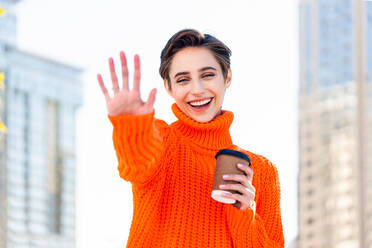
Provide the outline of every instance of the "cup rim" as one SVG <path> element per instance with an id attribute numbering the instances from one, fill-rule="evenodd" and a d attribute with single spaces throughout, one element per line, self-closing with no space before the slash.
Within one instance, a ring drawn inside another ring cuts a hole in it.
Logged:
<path id="1" fill-rule="evenodd" d="M 243 159 L 249 162 L 249 165 L 251 165 L 251 160 L 247 154 L 246 156 L 246 154 L 235 150 L 227 149 L 223 149 L 219 150 L 215 156 L 216 160 L 218 156 L 223 154 L 228 155 L 230 155 L 238 157 Z"/>

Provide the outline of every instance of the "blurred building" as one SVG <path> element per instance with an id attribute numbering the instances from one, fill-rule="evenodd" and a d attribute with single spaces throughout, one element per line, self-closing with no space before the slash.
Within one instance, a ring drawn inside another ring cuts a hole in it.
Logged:
<path id="1" fill-rule="evenodd" d="M 75 168 L 76 164 L 75 143 L 75 111 L 81 103 L 81 84 L 79 80 L 82 70 L 64 64 L 21 51 L 16 46 L 16 32 L 17 18 L 14 6 L 20 1 L 12 0 L 0 0 L 0 4 L 5 10 L 5 15 L 0 20 L 0 71 L 5 72 L 5 83 L 6 87 L 4 93 L 5 105 L 0 113 L 7 127 L 4 143 L 0 145 L 0 248 L 61 248 L 75 248 Z"/>
<path id="2" fill-rule="evenodd" d="M 372 242 L 372 128 L 372 1 L 358 0 L 300 0 L 300 88 L 299 99 L 300 143 L 299 202 L 299 248 L 372 248 Z"/>

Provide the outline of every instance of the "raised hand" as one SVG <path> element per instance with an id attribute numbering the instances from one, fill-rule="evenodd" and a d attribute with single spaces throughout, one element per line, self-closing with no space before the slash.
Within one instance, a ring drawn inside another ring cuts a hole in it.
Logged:
<path id="1" fill-rule="evenodd" d="M 126 57 L 124 52 L 120 52 L 120 57 L 122 69 L 122 89 L 120 90 L 118 79 L 117 75 L 116 75 L 114 63 L 112 58 L 109 58 L 109 66 L 111 75 L 111 79 L 114 93 L 114 97 L 110 97 L 106 87 L 105 86 L 101 74 L 97 74 L 98 81 L 106 100 L 106 104 L 109 116 L 116 116 L 124 114 L 136 115 L 140 115 L 152 113 L 154 109 L 153 105 L 155 101 L 156 89 L 152 89 L 149 95 L 147 102 L 143 102 L 140 95 L 140 81 L 141 77 L 140 66 L 140 59 L 138 55 L 134 55 L 134 70 L 133 89 L 129 91 L 128 74 L 128 70 Z"/>

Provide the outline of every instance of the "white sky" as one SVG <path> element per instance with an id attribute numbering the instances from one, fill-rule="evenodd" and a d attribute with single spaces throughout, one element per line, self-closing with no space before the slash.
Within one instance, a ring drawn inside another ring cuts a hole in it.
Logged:
<path id="1" fill-rule="evenodd" d="M 120 49 L 127 52 L 131 71 L 133 54 L 139 53 L 142 61 L 142 95 L 146 100 L 150 89 L 157 86 L 156 117 L 163 119 L 169 123 L 175 120 L 170 108 L 172 101 L 165 92 L 158 70 L 161 50 L 171 35 L 183 28 L 194 28 L 214 35 L 228 45 L 232 51 L 233 83 L 227 92 L 223 108 L 234 111 L 235 119 L 230 130 L 234 143 L 250 151 L 264 155 L 277 165 L 280 177 L 282 194 L 282 218 L 287 245 L 297 234 L 297 176 L 298 170 L 297 109 L 298 73 L 298 13 L 297 0 L 282 1 L 272 0 L 236 0 L 232 1 L 212 0 L 175 1 L 167 0 L 150 1 L 138 0 L 134 1 L 50 0 L 24 0 L 18 7 L 19 18 L 18 43 L 21 48 L 51 59 L 83 67 L 86 72 L 83 77 L 84 103 L 78 112 L 77 135 L 77 247 L 124 247 L 129 231 L 132 212 L 131 185 L 118 177 L 117 162 L 112 143 L 112 127 L 107 117 L 105 103 L 96 80 L 97 72 L 103 73 L 107 83 L 109 83 L 107 60 L 108 56 L 114 56 L 117 62 Z"/>

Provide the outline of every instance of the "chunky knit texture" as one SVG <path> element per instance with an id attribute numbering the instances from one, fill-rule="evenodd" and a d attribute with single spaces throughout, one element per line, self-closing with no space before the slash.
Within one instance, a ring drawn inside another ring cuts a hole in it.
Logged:
<path id="1" fill-rule="evenodd" d="M 154 118 L 154 113 L 143 115 L 135 115 L 108 116 L 113 126 L 113 140 L 119 164 L 118 169 L 121 177 L 132 183 L 133 199 L 133 217 L 127 247 L 163 248 L 167 247 L 232 248 L 284 247 L 284 239 L 281 219 L 280 198 L 280 188 L 277 169 L 272 163 L 262 156 L 241 149 L 233 144 L 229 132 L 229 128 L 233 120 L 233 112 L 225 111 L 209 123 L 199 123 L 186 116 L 174 103 L 172 109 L 178 120 L 170 125 L 163 121 Z M 218 202 L 211 198 L 211 190 L 216 161 L 214 157 L 219 149 L 235 149 L 243 152 L 251 158 L 252 163 L 251 167 L 254 171 L 253 184 L 256 190 L 256 213 L 250 209 L 240 210 L 231 205 Z"/>

